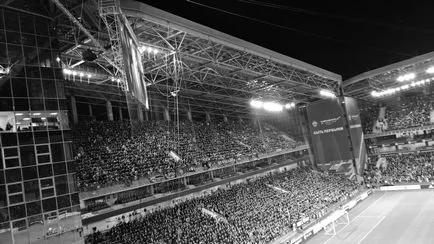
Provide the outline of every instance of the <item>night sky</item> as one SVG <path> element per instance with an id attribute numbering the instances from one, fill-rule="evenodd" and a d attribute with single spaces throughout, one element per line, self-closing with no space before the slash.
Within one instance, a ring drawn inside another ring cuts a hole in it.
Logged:
<path id="1" fill-rule="evenodd" d="M 387 1 L 277 1 L 255 0 L 234 0 L 230 1 L 214 0 L 162 0 L 154 1 L 140 0 L 143 2 L 182 17 L 267 48 L 294 58 L 342 75 L 346 79 L 358 74 L 396 62 L 429 52 L 434 50 L 434 1 Z"/>

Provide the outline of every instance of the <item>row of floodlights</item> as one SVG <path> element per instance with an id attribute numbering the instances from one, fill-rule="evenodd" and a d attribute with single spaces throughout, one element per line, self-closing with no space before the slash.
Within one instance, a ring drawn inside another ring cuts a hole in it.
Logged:
<path id="1" fill-rule="evenodd" d="M 63 69 L 63 73 L 66 75 L 78 76 L 81 77 L 81 78 L 86 76 L 88 78 L 92 78 L 92 74 L 83 72 L 82 71 L 78 71 L 67 69 Z"/>
<path id="2" fill-rule="evenodd" d="M 27 115 L 32 116 L 32 115 L 35 116 L 39 116 L 42 114 L 38 112 L 34 113 L 30 113 Z M 29 121 L 32 119 L 29 117 L 25 117 L 21 119 L 24 121 Z M 20 117 L 25 115 L 22 113 L 15 113 L 15 116 Z M 55 116 L 59 113 L 53 112 L 49 114 L 51 116 Z M 46 120 L 46 117 L 41 117 L 41 120 Z M 17 122 L 17 124 L 22 124 L 19 122 Z"/>
<path id="3" fill-rule="evenodd" d="M 294 108 L 295 108 L 296 104 L 294 102 L 288 103 L 284 105 L 274 102 L 265 102 L 258 100 L 252 100 L 250 103 L 251 106 L 256 109 L 260 109 L 262 108 L 268 111 L 273 112 L 279 112 L 283 110 L 283 108 L 288 109 L 288 110 Z"/>
<path id="4" fill-rule="evenodd" d="M 146 51 L 149 54 L 153 54 L 155 55 L 159 53 L 160 51 L 158 49 L 148 46 L 140 46 L 138 49 L 141 54 L 145 53 Z"/>
<path id="5" fill-rule="evenodd" d="M 28 115 L 40 116 L 42 114 L 39 112 L 35 112 L 37 113 L 29 113 Z M 51 112 L 53 113 L 49 113 L 49 115 L 54 116 L 58 114 L 57 112 Z M 21 113 L 15 113 L 16 116 L 22 116 L 25 114 Z"/>
<path id="6" fill-rule="evenodd" d="M 416 78 L 416 74 L 414 73 L 409 73 L 402 75 L 397 78 L 397 81 L 400 82 L 408 81 L 412 80 Z M 428 68 L 425 72 L 429 74 L 434 74 L 434 66 L 432 66 Z"/>
<path id="7" fill-rule="evenodd" d="M 430 83 L 428 82 L 434 81 L 434 77 L 430 78 L 414 82 L 413 82 L 410 84 L 406 84 L 399 87 L 391 88 L 379 92 L 377 91 L 372 91 L 371 94 L 374 97 L 378 97 L 395 94 L 396 93 L 402 91 L 408 90 L 408 89 L 420 86 L 424 86 L 425 85 Z"/>
<path id="8" fill-rule="evenodd" d="M 89 79 L 93 77 L 91 73 L 81 72 L 83 71 L 77 71 L 69 69 L 63 69 L 63 73 L 66 75 L 79 76 L 80 78 L 87 77 Z M 116 77 L 110 77 L 109 79 L 113 82 L 121 82 L 121 79 Z"/>
<path id="9" fill-rule="evenodd" d="M 329 98 L 336 98 L 336 94 L 328 90 L 320 90 L 320 92 L 319 92 L 321 96 Z"/>

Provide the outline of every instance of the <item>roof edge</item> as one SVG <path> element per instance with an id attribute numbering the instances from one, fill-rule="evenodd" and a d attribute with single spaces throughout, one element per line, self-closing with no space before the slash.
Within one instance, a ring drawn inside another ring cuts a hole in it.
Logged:
<path id="1" fill-rule="evenodd" d="M 299 60 L 295 59 L 260 46 L 232 36 L 205 26 L 162 10 L 143 3 L 131 0 L 122 0 L 120 6 L 123 13 L 127 16 L 136 17 L 140 17 L 152 22 L 163 25 L 173 26 L 175 28 L 224 45 L 229 46 L 235 49 L 248 52 L 259 56 L 268 59 L 305 71 L 309 72 L 327 79 L 333 80 L 338 82 L 342 81 L 342 76 Z"/>
<path id="2" fill-rule="evenodd" d="M 362 80 L 370 78 L 375 76 L 380 75 L 389 71 L 395 70 L 401 68 L 423 61 L 433 59 L 434 61 L 434 52 L 431 52 L 421 55 L 408 59 L 398 62 L 385 66 L 369 71 L 360 74 L 352 77 L 344 81 L 343 82 L 343 87 L 348 86 L 358 82 Z"/>

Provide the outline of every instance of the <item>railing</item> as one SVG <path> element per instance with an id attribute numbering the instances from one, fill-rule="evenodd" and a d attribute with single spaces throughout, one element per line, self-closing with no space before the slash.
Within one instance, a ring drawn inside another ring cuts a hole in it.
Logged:
<path id="1" fill-rule="evenodd" d="M 191 189 L 187 189 L 174 193 L 166 195 L 162 195 L 156 198 L 147 199 L 143 201 L 141 200 L 137 202 L 132 202 L 128 205 L 125 205 L 120 208 L 116 207 L 96 214 L 91 214 L 83 215 L 83 225 L 87 225 L 95 222 L 104 220 L 114 216 L 120 215 L 129 212 L 142 208 L 150 206 L 154 206 L 161 203 L 169 202 L 174 199 L 178 199 L 188 195 L 197 193 L 217 186 L 221 186 L 226 184 L 251 177 L 276 170 L 280 168 L 290 166 L 296 164 L 301 161 L 309 160 L 308 156 L 302 158 L 294 160 L 283 162 L 279 164 L 271 164 L 267 167 L 237 175 L 224 179 L 217 181 L 212 181 L 202 185 L 196 187 Z"/>
<path id="2" fill-rule="evenodd" d="M 380 137 L 382 137 L 390 135 L 394 135 L 400 133 L 417 131 L 422 130 L 429 130 L 434 129 L 434 125 L 421 125 L 423 126 L 409 128 L 394 130 L 392 130 L 380 133 L 375 133 L 367 134 L 365 135 L 365 139 L 375 138 Z"/>
<path id="3" fill-rule="evenodd" d="M 223 166 L 219 167 L 211 168 L 207 170 L 191 172 L 188 172 L 183 175 L 177 177 L 166 179 L 160 181 L 152 182 L 151 179 L 143 177 L 136 180 L 140 184 L 137 186 L 130 187 L 120 184 L 108 184 L 92 187 L 94 188 L 88 188 L 80 194 L 80 199 L 86 201 L 91 199 L 95 199 L 100 198 L 106 195 L 114 194 L 144 187 L 150 185 L 154 185 L 158 183 L 166 182 L 201 174 L 214 171 L 225 168 L 231 167 L 235 167 L 239 165 L 246 165 L 247 163 L 269 158 L 272 158 L 277 156 L 284 155 L 308 149 L 308 145 L 303 145 L 293 149 L 271 153 L 272 154 L 261 155 L 260 157 L 251 159 L 247 158 L 237 163 Z M 103 190 L 111 186 L 117 186 L 115 190 Z M 140 182 L 144 182 L 141 185 Z"/>

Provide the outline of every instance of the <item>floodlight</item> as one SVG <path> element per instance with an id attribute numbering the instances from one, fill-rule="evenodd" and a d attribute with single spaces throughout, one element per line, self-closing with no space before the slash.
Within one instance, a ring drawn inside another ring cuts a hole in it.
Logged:
<path id="1" fill-rule="evenodd" d="M 265 102 L 263 105 L 264 109 L 268 111 L 277 112 L 282 111 L 283 107 L 283 106 L 277 103 L 273 102 Z"/>
<path id="2" fill-rule="evenodd" d="M 426 71 L 426 73 L 432 74 L 433 72 L 434 74 L 434 66 L 429 67 Z"/>
<path id="3" fill-rule="evenodd" d="M 254 108 L 261 108 L 263 106 L 263 102 L 262 102 L 258 100 L 252 100 L 250 103 L 250 105 Z"/>
<path id="4" fill-rule="evenodd" d="M 407 73 L 407 74 L 399 76 L 397 79 L 398 82 L 408 81 L 413 79 L 417 76 L 413 73 Z"/>
<path id="5" fill-rule="evenodd" d="M 331 98 L 335 98 L 336 96 L 332 91 L 326 90 L 320 90 L 320 95 L 322 96 Z"/>

